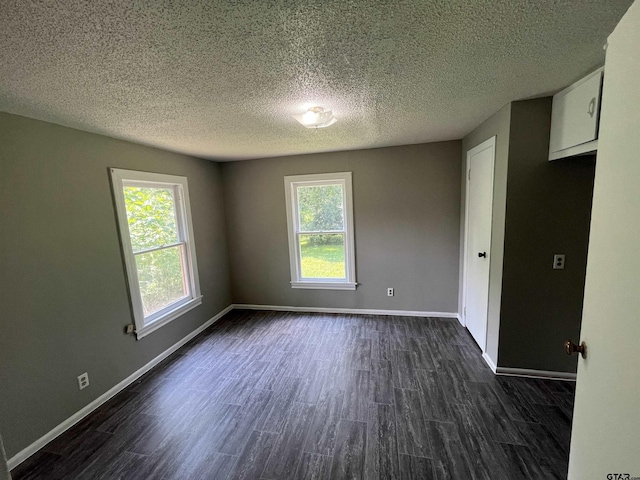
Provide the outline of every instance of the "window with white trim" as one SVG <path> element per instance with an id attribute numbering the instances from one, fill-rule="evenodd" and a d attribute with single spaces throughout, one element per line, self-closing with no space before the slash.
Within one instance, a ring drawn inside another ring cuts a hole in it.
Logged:
<path id="1" fill-rule="evenodd" d="M 132 309 L 138 340 L 201 304 L 202 300 L 199 283 L 188 190 L 187 178 L 183 177 L 118 169 L 111 169 L 112 183 L 121 242 L 124 256 Z"/>
<path id="2" fill-rule="evenodd" d="M 351 172 L 292 176 L 285 176 L 285 186 L 291 273 L 291 287 L 296 288 L 339 289 L 356 289 L 352 188 Z"/>

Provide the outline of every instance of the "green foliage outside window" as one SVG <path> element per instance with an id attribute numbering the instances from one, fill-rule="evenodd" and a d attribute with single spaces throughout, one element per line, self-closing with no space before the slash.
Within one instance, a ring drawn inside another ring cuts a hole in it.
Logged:
<path id="1" fill-rule="evenodd" d="M 140 251 L 177 243 L 179 239 L 175 211 L 175 202 L 172 189 L 124 186 L 124 194 L 130 237 L 135 256 L 139 283 L 145 315 L 146 316 L 185 296 L 186 292 L 182 272 L 182 245 L 146 253 L 135 253 Z"/>
<path id="2" fill-rule="evenodd" d="M 341 185 L 326 185 L 322 186 L 302 186 L 297 189 L 300 228 L 300 232 L 321 231 L 331 231 L 342 230 L 344 226 L 343 199 L 343 190 Z M 310 246 L 319 245 L 338 244 L 342 243 L 342 238 L 334 235 L 313 235 L 307 239 Z"/>
<path id="3" fill-rule="evenodd" d="M 175 216 L 175 205 L 172 188 L 149 188 L 125 186 L 124 193 L 130 236 L 134 252 L 165 245 L 177 243 L 178 239 L 177 224 Z"/>
<path id="4" fill-rule="evenodd" d="M 326 244 L 312 244 L 310 241 L 312 236 L 301 235 L 300 241 L 301 257 L 301 276 L 304 278 L 321 278 L 342 279 L 346 277 L 345 262 L 345 257 L 344 236 L 342 234 L 332 236 L 337 238 L 333 238 Z"/>
<path id="5" fill-rule="evenodd" d="M 300 232 L 323 232 L 340 231 L 344 229 L 343 194 L 343 185 L 334 185 L 310 186 L 301 186 L 297 188 L 298 205 Z M 306 278 L 346 278 L 345 266 L 344 233 L 316 233 L 314 234 L 303 234 L 299 236 L 301 263 L 301 277 Z"/>

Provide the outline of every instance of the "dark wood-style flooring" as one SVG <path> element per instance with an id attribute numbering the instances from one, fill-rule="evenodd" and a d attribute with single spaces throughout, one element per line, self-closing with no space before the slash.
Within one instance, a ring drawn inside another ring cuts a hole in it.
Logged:
<path id="1" fill-rule="evenodd" d="M 13 471 L 14 479 L 266 479 L 492 479 L 566 479 L 574 391 L 572 383 L 494 376 L 481 357 L 478 347 L 455 319 L 432 318 L 307 314 L 276 312 L 234 311 Z"/>

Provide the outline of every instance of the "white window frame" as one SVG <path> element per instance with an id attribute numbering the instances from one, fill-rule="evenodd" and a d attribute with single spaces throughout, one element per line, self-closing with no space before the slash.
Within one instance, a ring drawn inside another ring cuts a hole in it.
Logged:
<path id="1" fill-rule="evenodd" d="M 288 176 L 284 178 L 285 187 L 291 278 L 291 288 L 318 289 L 349 290 L 355 290 L 357 285 L 355 277 L 355 254 L 352 186 L 352 172 Z M 297 197 L 297 187 L 306 186 L 316 186 L 335 185 L 340 184 L 343 188 L 344 224 L 344 230 L 328 232 L 301 232 L 299 226 L 298 204 Z M 301 262 L 298 235 L 311 233 L 344 233 L 345 243 L 345 263 L 346 279 L 312 278 L 302 278 L 301 271 Z"/>
<path id="2" fill-rule="evenodd" d="M 202 298 L 199 281 L 187 179 L 186 177 L 128 170 L 110 168 L 112 184 L 120 236 L 127 276 L 129 292 L 134 321 L 136 328 L 135 332 L 138 340 L 146 336 L 201 304 Z M 145 318 L 139 284 L 135 256 L 131 241 L 123 188 L 127 186 L 173 188 L 178 236 L 178 243 L 158 248 L 167 248 L 183 244 L 184 254 L 184 281 L 188 292 L 186 296 Z"/>

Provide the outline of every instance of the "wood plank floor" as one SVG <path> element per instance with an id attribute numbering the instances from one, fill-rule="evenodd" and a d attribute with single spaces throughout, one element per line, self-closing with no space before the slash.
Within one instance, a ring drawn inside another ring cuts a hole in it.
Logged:
<path id="1" fill-rule="evenodd" d="M 304 314 L 276 312 L 234 311 L 13 471 L 14 479 L 266 479 L 367 479 L 566 479 L 574 391 L 572 383 L 494 376 L 484 362 L 476 345 L 456 320 L 437 318 Z"/>

